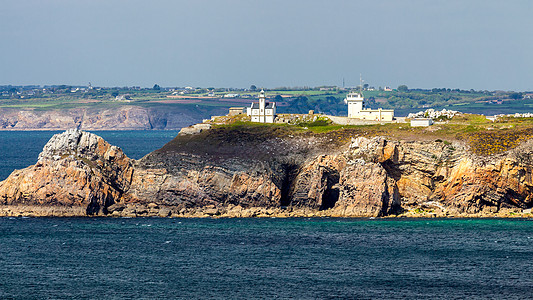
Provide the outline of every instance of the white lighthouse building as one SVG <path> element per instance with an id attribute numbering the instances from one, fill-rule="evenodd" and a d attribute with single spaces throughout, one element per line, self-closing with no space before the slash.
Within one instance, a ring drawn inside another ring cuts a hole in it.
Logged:
<path id="1" fill-rule="evenodd" d="M 351 93 L 348 93 L 345 99 L 345 103 L 347 103 L 348 107 L 348 117 L 350 118 L 354 118 L 363 110 L 364 106 L 364 100 L 363 96 L 359 93 L 353 92 L 349 92 Z"/>
<path id="2" fill-rule="evenodd" d="M 259 102 L 255 102 L 251 104 L 251 106 L 247 108 L 247 115 L 251 117 L 251 122 L 268 123 L 274 123 L 276 115 L 276 102 L 266 102 L 266 99 L 264 90 L 261 90 L 259 97 Z"/>
<path id="3" fill-rule="evenodd" d="M 394 110 L 375 109 L 365 108 L 365 100 L 362 93 L 353 92 L 353 91 L 348 94 L 344 100 L 348 107 L 348 117 L 357 119 L 379 121 L 392 121 L 394 117 Z"/>

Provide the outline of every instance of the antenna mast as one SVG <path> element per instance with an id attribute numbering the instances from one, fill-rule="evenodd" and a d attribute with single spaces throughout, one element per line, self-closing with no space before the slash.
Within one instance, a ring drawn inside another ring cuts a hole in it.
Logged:
<path id="1" fill-rule="evenodd" d="M 362 95 L 362 90 L 363 86 L 362 82 L 363 82 L 362 78 L 362 74 L 360 72 L 360 82 L 359 89 L 360 87 L 360 92 Z"/>

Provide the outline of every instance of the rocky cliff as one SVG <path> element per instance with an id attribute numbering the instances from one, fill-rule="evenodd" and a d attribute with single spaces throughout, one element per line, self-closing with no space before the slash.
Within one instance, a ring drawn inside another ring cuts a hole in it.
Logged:
<path id="1" fill-rule="evenodd" d="M 201 121 L 205 116 L 202 112 L 174 107 L 170 109 L 153 107 L 149 108 L 138 106 L 128 105 L 106 108 L 94 108 L 80 107 L 71 109 L 51 110 L 24 110 L 0 108 L 0 130 L 64 130 L 70 128 L 79 128 L 85 130 L 139 130 L 162 129 L 179 129 Z"/>
<path id="2" fill-rule="evenodd" d="M 44 148 L 36 165 L 14 172 L 0 184 L 0 215 L 87 215 L 136 216 L 226 216 L 239 217 L 262 216 L 328 216 L 351 217 L 409 216 L 521 216 L 533 206 L 533 153 L 531 140 L 507 152 L 490 156 L 479 156 L 470 152 L 467 144 L 459 142 L 396 140 L 379 136 L 367 137 L 346 130 L 324 133 L 291 130 L 286 127 L 254 126 L 225 126 L 177 137 L 162 148 L 137 161 L 127 158 L 119 148 L 110 145 L 95 135 L 77 130 L 71 130 L 54 136 Z"/>
<path id="3" fill-rule="evenodd" d="M 15 171 L 4 181 L 0 185 L 0 198 L 4 205 L 11 206 L 41 207 L 34 213 L 39 214 L 40 210 L 50 211 L 59 210 L 63 214 L 69 215 L 107 213 L 107 208 L 120 199 L 129 187 L 133 172 L 132 161 L 124 155 L 118 147 L 110 145 L 101 138 L 93 134 L 73 129 L 53 136 L 43 149 L 36 164 L 25 169 Z"/>

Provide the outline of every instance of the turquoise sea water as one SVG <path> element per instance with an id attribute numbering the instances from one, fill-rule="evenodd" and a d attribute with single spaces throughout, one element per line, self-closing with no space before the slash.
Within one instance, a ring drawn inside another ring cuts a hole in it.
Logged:
<path id="1" fill-rule="evenodd" d="M 0 181 L 5 179 L 15 169 L 21 169 L 36 163 L 39 154 L 46 143 L 53 135 L 62 131 L 53 132 L 51 131 L 0 131 Z M 113 145 L 120 146 L 130 158 L 138 159 L 151 152 L 161 147 L 176 136 L 179 131 L 171 130 L 173 131 L 90 131 L 100 136 Z"/>
<path id="2" fill-rule="evenodd" d="M 430 220 L 306 219 L 169 219 L 149 218 L 129 219 L 95 218 L 0 218 L 0 298 L 67 298 L 84 299 L 145 298 L 154 299 L 169 298 L 190 299 L 207 298 L 226 299 L 281 298 L 304 299 L 437 299 L 527 299 L 533 297 L 533 220 L 487 220 L 451 219 Z"/>

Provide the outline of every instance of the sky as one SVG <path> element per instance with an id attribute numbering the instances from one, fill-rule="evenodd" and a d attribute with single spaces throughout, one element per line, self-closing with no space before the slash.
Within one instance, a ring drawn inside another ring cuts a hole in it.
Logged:
<path id="1" fill-rule="evenodd" d="M 440 87 L 465 89 L 533 91 L 533 1 L 526 0 L 311 0 L 14 0 L 0 0 L 0 85 L 59 84 L 105 86 L 178 86 L 246 88 L 253 84 L 259 87 L 343 85 L 343 78 L 347 87 L 359 84 L 360 73 L 368 85 L 396 87 L 403 84 L 411 88 L 429 88 Z"/>

